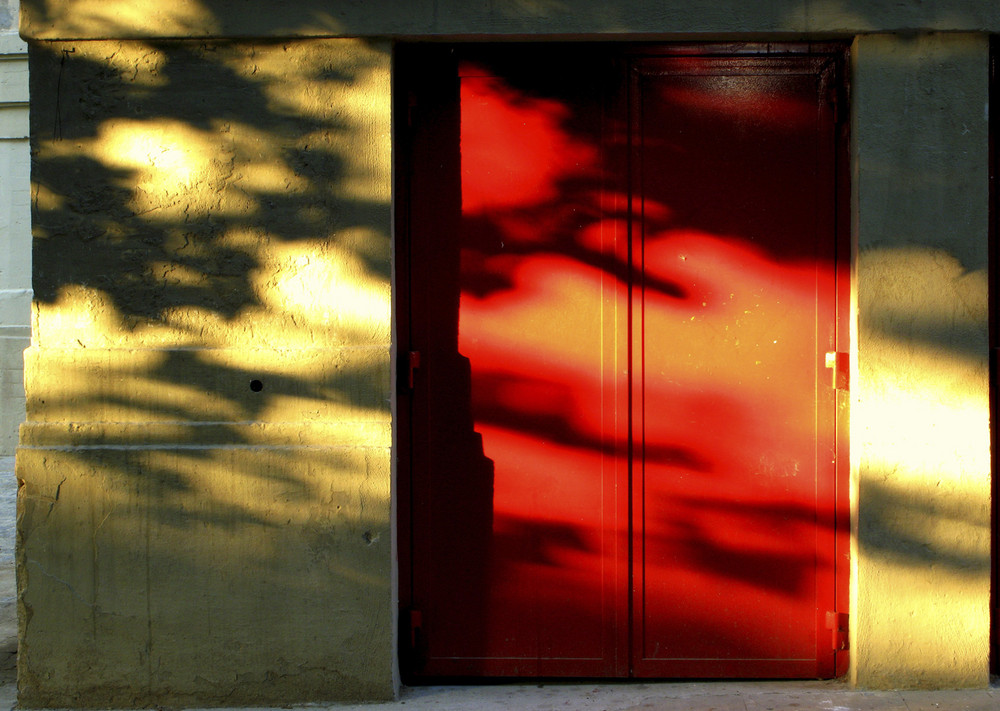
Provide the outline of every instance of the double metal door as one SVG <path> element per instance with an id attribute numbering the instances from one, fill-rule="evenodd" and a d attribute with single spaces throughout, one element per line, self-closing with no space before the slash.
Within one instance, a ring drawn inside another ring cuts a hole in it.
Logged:
<path id="1" fill-rule="evenodd" d="M 410 679 L 468 676 L 827 677 L 843 672 L 847 566 L 843 430 L 846 279 L 843 243 L 839 53 L 770 48 L 658 50 L 599 46 L 511 46 L 495 48 L 441 47 L 400 50 L 398 112 L 405 151 L 400 173 L 397 291 L 399 382 L 401 659 Z"/>

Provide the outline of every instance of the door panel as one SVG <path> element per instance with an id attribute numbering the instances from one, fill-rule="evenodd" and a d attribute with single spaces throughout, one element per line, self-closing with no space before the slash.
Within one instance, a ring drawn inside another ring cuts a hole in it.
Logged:
<path id="1" fill-rule="evenodd" d="M 411 622 L 404 632 L 403 664 L 410 680 L 451 676 L 826 676 L 835 674 L 824 613 L 836 609 L 837 575 L 836 399 L 823 358 L 838 344 L 836 133 L 828 91 L 835 63 L 828 57 L 749 57 L 665 56 L 606 47 L 548 48 L 535 45 L 493 49 L 435 47 L 401 52 L 399 66 L 408 121 L 409 161 L 401 177 L 401 278 L 407 292 L 398 306 L 409 371 L 402 372 L 401 435 L 400 596 Z"/>
<path id="2" fill-rule="evenodd" d="M 425 675 L 603 676 L 626 673 L 627 567 L 627 497 L 618 488 L 626 466 L 627 431 L 617 421 L 625 418 L 624 356 L 617 353 L 625 290 L 613 267 L 616 232 L 598 227 L 601 190 L 601 103 L 586 73 L 574 83 L 550 74 L 537 78 L 530 62 L 509 62 L 501 74 L 484 62 L 454 63 L 452 96 L 418 106 L 417 143 L 441 141 L 449 147 L 433 159 L 435 166 L 416 165 L 412 185 L 421 198 L 443 202 L 447 217 L 411 225 L 413 292 L 419 292 L 427 325 L 411 339 L 422 358 L 412 402 L 421 407 L 423 458 L 413 457 L 413 581 L 411 606 L 419 611 L 425 644 L 418 652 L 414 670 Z M 450 105 L 452 137 L 435 136 Z"/>
<path id="3" fill-rule="evenodd" d="M 657 676 L 698 675 L 810 676 L 817 672 L 817 609 L 834 609 L 833 590 L 820 590 L 816 581 L 834 568 L 832 502 L 818 500 L 818 486 L 835 475 L 834 392 L 824 371 L 824 354 L 836 347 L 835 224 L 829 211 L 835 193 L 833 112 L 826 103 L 821 59 L 658 59 L 635 61 L 632 74 L 634 246 L 638 278 L 633 290 L 635 442 L 635 666 L 636 674 Z"/>

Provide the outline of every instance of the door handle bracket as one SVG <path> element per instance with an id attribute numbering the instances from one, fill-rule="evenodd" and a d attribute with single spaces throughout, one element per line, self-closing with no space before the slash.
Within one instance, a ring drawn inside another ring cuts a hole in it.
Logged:
<path id="1" fill-rule="evenodd" d="M 850 380 L 850 366 L 849 353 L 836 351 L 832 351 L 825 354 L 825 367 L 832 370 L 831 386 L 836 390 L 849 390 Z"/>

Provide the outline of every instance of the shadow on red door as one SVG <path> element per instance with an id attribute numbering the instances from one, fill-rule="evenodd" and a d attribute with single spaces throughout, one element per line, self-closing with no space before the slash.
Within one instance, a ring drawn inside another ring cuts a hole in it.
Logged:
<path id="1" fill-rule="evenodd" d="M 841 157 L 844 146 L 837 105 L 841 54 L 661 52 L 643 49 L 508 46 L 504 48 L 406 48 L 400 52 L 400 113 L 407 115 L 408 152 L 403 173 L 399 257 L 401 373 L 401 602 L 406 610 L 402 660 L 410 680 L 475 676 L 831 677 L 843 672 L 846 657 L 834 626 L 846 610 L 846 509 L 843 393 L 835 389 L 830 354 L 846 350 Z"/>

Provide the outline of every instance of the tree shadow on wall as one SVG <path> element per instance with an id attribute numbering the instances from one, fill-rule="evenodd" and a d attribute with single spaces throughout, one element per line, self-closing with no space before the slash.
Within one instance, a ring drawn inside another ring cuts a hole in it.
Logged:
<path id="1" fill-rule="evenodd" d="M 115 66 L 115 52 L 104 65 L 95 58 L 78 57 L 75 50 L 34 51 L 34 142 L 36 299 L 55 302 L 60 287 L 72 283 L 103 290 L 121 315 L 156 320 L 171 306 L 201 306 L 229 317 L 260 302 L 249 281 L 251 271 L 262 266 L 255 249 L 265 242 L 336 238 L 338 232 L 383 223 L 388 205 L 377 197 L 346 196 L 340 185 L 349 153 L 336 141 L 350 136 L 350 127 L 335 108 L 320 117 L 297 112 L 293 101 L 282 107 L 276 95 L 284 77 L 256 78 L 251 57 L 226 45 L 163 43 L 117 60 L 129 66 Z M 371 67 L 355 67 L 353 76 L 319 65 L 296 81 L 317 83 L 332 99 Z M 374 279 L 389 280 L 388 247 L 356 253 Z M 193 287 L 174 285 L 151 266 L 162 261 L 192 271 Z M 222 238 L 235 231 L 248 231 L 261 242 L 243 250 L 226 245 Z M 191 170 L 157 160 L 164 153 L 172 161 L 197 163 Z M 39 191 L 61 197 L 58 202 L 39 205 Z M 202 132 L 217 141 L 184 145 Z M 52 76 L 57 77 L 57 91 L 50 91 Z M 39 155 L 41 140 L 50 148 Z M 196 155 L 207 148 L 213 155 Z"/>
<path id="2" fill-rule="evenodd" d="M 391 661 L 352 642 L 358 634 L 391 642 L 389 479 L 390 205 L 380 151 L 358 152 L 357 141 L 377 142 L 388 134 L 388 110 L 368 103 L 365 88 L 383 80 L 386 46 L 359 42 L 326 50 L 313 45 L 153 42 L 36 45 L 32 47 L 32 161 L 36 348 L 29 354 L 28 419 L 19 453 L 18 557 L 22 634 L 20 698 L 36 703 L 71 704 L 83 690 L 97 704 L 248 702 L 259 698 L 260 686 L 241 682 L 248 675 L 270 675 L 273 699 L 321 699 L 351 693 L 383 697 Z M 54 619 L 63 627 L 57 640 L 43 630 Z"/>
<path id="3" fill-rule="evenodd" d="M 26 624 L 61 605 L 67 620 L 86 621 L 72 637 L 79 658 L 102 660 L 103 667 L 64 668 L 52 643 L 39 635 L 22 662 L 22 691 L 27 701 L 68 704 L 44 679 L 95 689 L 94 703 L 260 701 L 239 690 L 247 669 L 265 669 L 276 699 L 320 699 L 335 680 L 389 668 L 388 439 L 389 198 L 357 142 L 378 143 L 387 117 L 368 116 L 350 91 L 375 80 L 385 49 L 363 45 L 342 62 L 303 49 L 304 44 L 159 43 L 33 47 L 32 102 L 35 292 L 40 313 L 37 356 L 44 367 L 29 383 L 31 420 L 19 466 L 24 481 L 19 530 Z M 593 247 L 587 233 L 599 220 L 590 176 L 560 175 L 551 197 L 530 206 L 497 206 L 465 221 L 479 239 L 441 316 L 455 370 L 468 360 L 458 350 L 458 292 L 486 301 L 516 292 L 522 276 L 514 266 L 532 260 L 570 265 L 612 282 L 632 278 L 624 256 Z M 502 353 L 457 407 L 470 413 L 460 444 L 489 472 L 492 463 L 471 422 L 588 458 L 622 453 L 623 441 L 594 435 L 580 409 L 551 380 L 510 375 Z M 566 522 L 506 516 L 494 534 L 492 486 L 447 533 L 467 547 L 486 537 L 493 549 L 535 569 L 599 553 L 590 531 Z M 730 541 L 711 541 L 698 524 L 739 506 L 716 496 L 679 502 L 690 511 L 687 529 L 653 533 L 674 546 L 678 540 L 687 565 L 730 583 L 793 595 L 811 562 L 789 554 L 781 576 L 771 578 Z M 672 473 L 704 480 L 719 472 L 717 440 L 668 437 L 650 444 L 647 461 Z M 649 272 L 643 284 L 661 309 L 695 309 L 720 289 L 693 289 L 684 274 Z M 736 231 L 734 213 L 649 213 L 651 229 L 727 235 Z M 778 501 L 746 513 L 747 528 L 786 521 L 788 531 L 810 518 L 810 512 Z M 591 624 L 593 590 L 547 603 L 543 610 Z M 662 401 L 740 411 L 720 392 L 662 393 Z M 546 91 L 523 77 L 513 82 L 524 108 L 552 108 Z M 550 112 L 550 124 L 570 148 L 587 141 L 587 129 Z M 803 260 L 793 248 L 739 253 L 786 268 Z M 223 639 L 224 653 L 211 645 L 179 650 L 192 638 Z M 910 545 L 900 548 L 909 565 L 929 561 Z M 541 246 L 521 237 L 542 227 L 551 240 Z M 33 596 L 31 581 L 48 586 L 48 601 Z M 121 592 L 142 588 L 140 605 Z"/>

